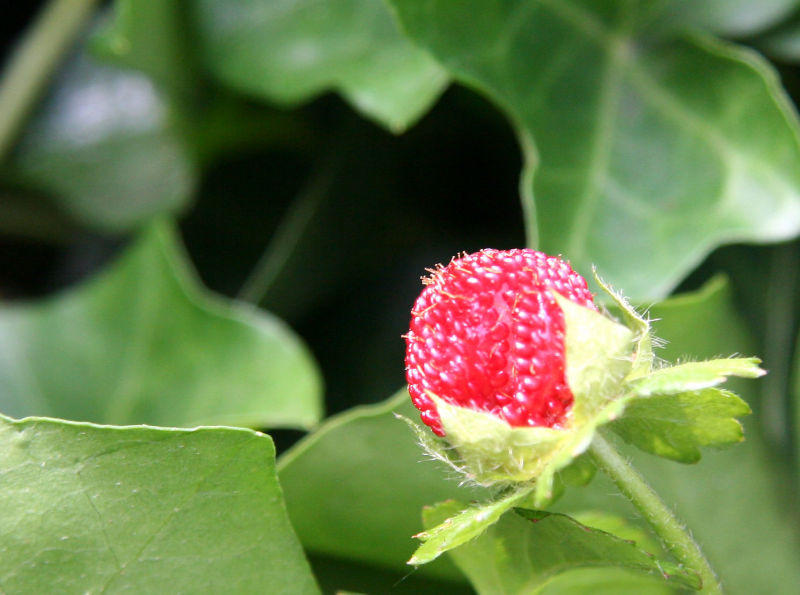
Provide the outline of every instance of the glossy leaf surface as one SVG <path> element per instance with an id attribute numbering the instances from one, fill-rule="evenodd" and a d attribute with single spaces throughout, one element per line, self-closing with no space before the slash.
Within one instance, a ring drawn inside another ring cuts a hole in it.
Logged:
<path id="1" fill-rule="evenodd" d="M 290 2 L 230 2 L 226 0 L 195 0 L 191 5 L 202 57 L 210 71 L 224 83 L 244 92 L 283 104 L 303 102 L 327 90 L 337 90 L 362 113 L 395 131 L 402 131 L 426 111 L 442 91 L 447 82 L 446 74 L 434 60 L 411 44 L 401 35 L 386 6 L 379 0 L 337 0 L 321 4 L 313 0 Z"/>
<path id="2" fill-rule="evenodd" d="M 266 313 L 207 295 L 191 273 L 172 227 L 164 222 L 152 225 L 100 276 L 61 294 L 36 303 L 4 306 L 0 313 L 0 411 L 16 416 L 47 415 L 82 421 L 123 424 L 144 423 L 171 426 L 215 424 L 304 427 L 313 425 L 321 414 L 320 379 L 312 358 L 296 336 L 280 321 Z"/>
<path id="3" fill-rule="evenodd" d="M 288 520 L 274 466 L 274 448 L 269 437 L 249 430 L 214 428 L 183 430 L 142 427 L 110 427 L 34 418 L 17 421 L 0 416 L 0 475 L 4 479 L 0 497 L 0 581 L 4 593 L 256 592 L 268 585 L 273 592 L 315 593 L 319 592 Z"/>
<path id="4" fill-rule="evenodd" d="M 663 298 L 715 246 L 731 241 L 776 241 L 800 232 L 800 152 L 797 118 L 769 65 L 753 53 L 701 35 L 649 37 L 652 3 L 531 0 L 454 3 L 444 0 L 396 0 L 392 3 L 408 35 L 445 65 L 455 79 L 489 96 L 514 124 L 526 155 L 522 186 L 530 243 L 551 254 L 562 254 L 587 277 L 594 263 L 602 276 L 635 300 Z"/>

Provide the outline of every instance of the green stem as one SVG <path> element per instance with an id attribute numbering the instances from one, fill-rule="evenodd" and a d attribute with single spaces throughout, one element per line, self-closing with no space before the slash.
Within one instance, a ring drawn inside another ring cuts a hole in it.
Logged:
<path id="1" fill-rule="evenodd" d="M 98 0 L 50 0 L 41 11 L 9 58 L 0 81 L 0 162 L 4 161 L 13 146 L 40 94 L 46 86 L 55 70 L 91 15 Z"/>
<path id="2" fill-rule="evenodd" d="M 335 158 L 327 158 L 293 202 L 280 224 L 276 233 L 265 249 L 236 298 L 257 305 L 262 302 L 275 280 L 283 269 L 303 235 L 323 199 L 327 194 L 332 182 Z"/>
<path id="3" fill-rule="evenodd" d="M 651 526 L 665 547 L 679 562 L 699 575 L 703 585 L 701 592 L 721 594 L 722 588 L 718 578 L 698 545 L 687 530 L 647 482 L 605 437 L 597 433 L 591 445 L 589 451 L 599 468 L 608 476 L 639 511 Z"/>

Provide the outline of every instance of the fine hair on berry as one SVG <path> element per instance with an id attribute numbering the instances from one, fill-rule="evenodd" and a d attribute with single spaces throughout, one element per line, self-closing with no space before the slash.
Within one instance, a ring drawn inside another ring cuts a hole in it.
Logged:
<path id="1" fill-rule="evenodd" d="M 413 306 L 409 332 L 406 336 L 406 376 L 412 401 L 421 413 L 421 418 L 439 437 L 445 434 L 431 394 L 450 404 L 492 414 L 514 427 L 564 427 L 574 399 L 566 378 L 564 317 L 553 291 L 580 305 L 594 309 L 593 298 L 585 280 L 564 260 L 530 249 L 484 250 L 453 259 L 447 266 L 438 266 L 424 281 L 425 287 Z"/>

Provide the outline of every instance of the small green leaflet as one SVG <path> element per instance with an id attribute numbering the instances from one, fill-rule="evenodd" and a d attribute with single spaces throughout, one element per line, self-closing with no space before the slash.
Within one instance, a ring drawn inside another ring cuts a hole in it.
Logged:
<path id="1" fill-rule="evenodd" d="M 495 524 L 477 538 L 452 551 L 451 556 L 479 594 L 501 593 L 516 594 L 536 593 L 550 580 L 561 573 L 580 568 L 619 567 L 646 574 L 674 585 L 696 589 L 700 587 L 699 577 L 670 563 L 659 560 L 633 543 L 602 531 L 588 527 L 565 515 L 517 508 L 514 513 L 506 514 Z M 425 526 L 435 526 L 464 508 L 463 503 L 448 501 L 424 511 Z"/>
<path id="2" fill-rule="evenodd" d="M 746 402 L 731 392 L 716 388 L 707 388 L 701 390 L 636 399 L 630 402 L 622 418 L 611 423 L 611 428 L 625 440 L 643 450 L 653 454 L 686 463 L 696 463 L 701 457 L 699 446 L 719 446 L 743 441 L 743 428 L 735 418 L 751 413 Z"/>

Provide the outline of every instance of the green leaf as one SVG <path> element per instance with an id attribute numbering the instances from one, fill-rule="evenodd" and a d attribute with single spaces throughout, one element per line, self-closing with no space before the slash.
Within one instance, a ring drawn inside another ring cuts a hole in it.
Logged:
<path id="1" fill-rule="evenodd" d="M 98 65 L 82 50 L 60 72 L 47 98 L 26 130 L 15 153 L 11 173 L 24 185 L 47 194 L 70 216 L 82 224 L 106 230 L 117 231 L 137 226 L 156 214 L 180 212 L 186 205 L 195 187 L 197 174 L 193 160 L 180 136 L 175 119 L 166 100 L 148 78 L 139 73 Z"/>
<path id="2" fill-rule="evenodd" d="M 190 43 L 190 38 L 185 31 L 186 16 L 183 2 L 179 0 L 163 0 L 156 2 L 137 0 L 115 0 L 110 21 L 91 41 L 91 47 L 95 54 L 125 67 L 135 69 L 145 73 L 163 89 L 173 96 L 185 96 L 194 87 L 198 69 Z"/>
<path id="3" fill-rule="evenodd" d="M 386 6 L 379 0 L 339 0 L 322 4 L 313 0 L 298 0 L 290 4 L 270 2 L 229 2 L 225 0 L 195 0 L 190 7 L 202 57 L 209 70 L 224 83 L 243 92 L 287 105 L 305 101 L 327 90 L 337 90 L 359 111 L 396 132 L 404 130 L 429 109 L 447 83 L 446 75 L 436 62 L 401 36 Z"/>
<path id="4" fill-rule="evenodd" d="M 744 439 L 742 425 L 734 418 L 751 413 L 748 404 L 731 392 L 714 388 L 707 388 L 697 391 L 655 396 L 631 401 L 621 418 L 611 423 L 611 428 L 628 442 L 650 453 L 686 463 L 696 463 L 701 457 L 699 446 L 719 446 L 739 442 Z"/>
<path id="5" fill-rule="evenodd" d="M 568 516 L 540 511 L 519 509 L 513 513 L 504 515 L 497 523 L 476 539 L 452 551 L 451 555 L 460 569 L 467 575 L 479 594 L 510 593 L 535 593 L 555 576 L 573 569 L 590 567 L 615 566 L 646 573 L 678 585 L 695 589 L 700 587 L 697 577 L 669 563 L 658 560 L 632 543 L 605 532 L 582 525 Z M 464 505 L 450 501 L 425 511 L 425 525 L 434 525 L 449 517 Z"/>
<path id="6" fill-rule="evenodd" d="M 319 375 L 310 356 L 297 337 L 278 320 L 264 312 L 211 297 L 200 286 L 188 266 L 172 226 L 162 221 L 149 227 L 105 273 L 83 285 L 40 302 L 0 307 L 0 409 L 14 416 L 45 415 L 85 421 L 122 424 L 141 423 L 172 426 L 208 424 L 311 427 L 321 416 Z"/>
<path id="7" fill-rule="evenodd" d="M 795 14 L 794 16 L 774 29 L 769 31 L 757 38 L 753 41 L 754 45 L 769 56 L 777 58 L 782 61 L 789 62 L 795 62 L 800 61 L 800 14 Z"/>
<path id="8" fill-rule="evenodd" d="M 0 416 L 0 477 L 4 478 L 0 498 L 0 584 L 7 593 L 194 592 L 258 592 L 267 584 L 272 592 L 315 593 L 319 592 L 288 520 L 274 466 L 274 449 L 270 437 L 249 430 L 221 428 L 182 430 L 144 427 L 113 427 L 36 418 L 17 421 Z"/>
<path id="9" fill-rule="evenodd" d="M 395 418 L 395 412 L 418 418 L 418 412 L 411 404 L 406 390 L 381 404 L 357 408 L 333 417 L 279 459 L 279 472 L 291 520 L 306 550 L 343 559 L 352 559 L 392 569 L 407 575 L 408 568 L 405 564 L 416 546 L 409 536 L 421 531 L 420 512 L 424 505 L 454 497 L 467 500 L 487 498 L 485 490 L 459 485 L 457 476 L 443 464 L 424 460 L 424 454 L 406 424 Z M 453 566 L 437 562 L 418 571 L 426 575 L 454 578 L 460 576 Z"/>
<path id="10" fill-rule="evenodd" d="M 423 542 L 407 563 L 413 565 L 421 565 L 432 561 L 442 554 L 460 546 L 480 535 L 499 520 L 503 514 L 523 501 L 532 492 L 533 487 L 529 485 L 512 492 L 487 504 L 469 506 L 453 501 L 442 503 L 433 508 L 434 512 L 424 514 L 425 525 L 431 527 L 414 536 Z M 430 518 L 441 519 L 436 523 L 427 523 Z M 447 510 L 448 517 L 438 513 Z"/>
<path id="11" fill-rule="evenodd" d="M 663 297 L 716 246 L 731 241 L 773 241 L 791 237 L 800 231 L 800 148 L 797 117 L 772 68 L 756 54 L 706 37 L 652 36 L 649 28 L 652 3 L 533 0 L 452 2 L 448 0 L 395 0 L 391 1 L 408 35 L 445 65 L 455 79 L 490 97 L 514 123 L 525 154 L 522 185 L 529 243 L 549 253 L 565 255 L 587 277 L 594 262 L 608 280 L 636 301 Z"/>
<path id="12" fill-rule="evenodd" d="M 797 0 L 704 0 L 700 3 L 693 0 L 672 0 L 666 3 L 669 16 L 684 25 L 695 25 L 722 35 L 737 37 L 742 37 L 755 34 L 776 24 L 791 14 L 798 6 Z"/>
<path id="13" fill-rule="evenodd" d="M 645 377 L 639 378 L 630 383 L 631 388 L 639 397 L 648 397 L 652 395 L 668 395 L 681 393 L 687 391 L 693 391 L 715 386 L 723 382 L 730 376 L 735 376 L 747 378 L 756 378 L 764 375 L 765 371 L 759 368 L 760 359 L 751 358 L 728 358 L 686 363 L 666 367 L 656 370 Z"/>

